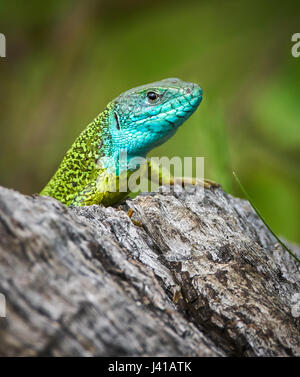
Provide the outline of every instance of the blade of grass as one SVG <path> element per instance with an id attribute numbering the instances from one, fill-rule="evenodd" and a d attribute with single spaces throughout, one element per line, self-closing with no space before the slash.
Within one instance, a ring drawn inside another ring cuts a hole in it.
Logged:
<path id="1" fill-rule="evenodd" d="M 276 239 L 287 252 L 300 264 L 300 261 L 298 257 L 284 244 L 274 232 L 268 224 L 258 209 L 254 204 L 252 199 L 250 197 L 246 191 L 244 187 L 237 176 L 235 172 L 233 172 L 233 175 L 239 186 L 246 198 L 249 202 L 256 213 L 262 221 L 267 228 Z"/>

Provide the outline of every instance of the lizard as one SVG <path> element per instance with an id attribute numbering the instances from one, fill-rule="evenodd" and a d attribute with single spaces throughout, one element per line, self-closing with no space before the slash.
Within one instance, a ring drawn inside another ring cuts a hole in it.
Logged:
<path id="1" fill-rule="evenodd" d="M 169 78 L 160 81 L 134 88 L 124 92 L 108 104 L 104 110 L 84 129 L 66 153 L 59 167 L 39 195 L 53 197 L 68 206 L 83 206 L 97 204 L 108 206 L 118 203 L 128 195 L 130 191 L 126 190 L 120 191 L 121 177 L 127 182 L 131 174 L 140 168 L 139 163 L 130 168 L 130 163 L 137 157 L 145 158 L 149 151 L 167 141 L 177 130 L 195 111 L 202 100 L 203 92 L 198 84 L 185 82 L 177 78 Z M 166 183 L 173 185 L 178 182 L 193 184 L 200 184 L 206 188 L 218 185 L 214 182 L 207 180 L 198 180 L 194 178 L 179 178 L 171 176 L 165 181 L 162 169 L 152 164 L 148 158 L 146 167 L 150 173 L 156 171 L 159 184 Z M 119 163 L 121 151 L 126 152 L 126 168 Z M 116 190 L 110 190 L 114 181 Z"/>

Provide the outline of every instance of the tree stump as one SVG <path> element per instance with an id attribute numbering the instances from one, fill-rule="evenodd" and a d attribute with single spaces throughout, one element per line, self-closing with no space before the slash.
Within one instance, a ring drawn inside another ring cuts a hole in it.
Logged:
<path id="1" fill-rule="evenodd" d="M 0 356 L 300 356 L 300 270 L 296 262 L 277 242 L 255 213 L 248 202 L 228 195 L 220 188 L 205 190 L 204 200 L 200 200 L 193 190 L 170 192 L 164 187 L 157 193 L 140 195 L 116 207 L 67 207 L 52 198 L 24 195 L 12 190 L 0 187 L 0 292 L 6 303 L 6 317 L 0 318 Z M 299 247 L 291 246 L 296 254 L 300 255 Z"/>

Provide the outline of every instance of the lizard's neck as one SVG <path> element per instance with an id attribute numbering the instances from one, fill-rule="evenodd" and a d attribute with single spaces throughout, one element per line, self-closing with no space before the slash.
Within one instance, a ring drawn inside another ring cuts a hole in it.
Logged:
<path id="1" fill-rule="evenodd" d="M 100 166 L 104 167 L 110 173 L 118 175 L 125 170 L 136 170 L 139 166 L 139 160 L 144 159 L 149 151 L 163 143 L 175 133 L 177 129 L 168 124 L 162 128 L 155 124 L 156 132 L 151 132 L 151 124 L 142 126 L 133 122 L 129 126 L 124 124 L 123 120 L 127 118 L 121 117 L 117 114 L 117 110 L 114 103 L 109 103 L 105 111 L 105 116 L 100 114 L 102 126 L 101 138 L 103 143 L 101 149 L 102 155 L 99 160 Z M 144 132 L 148 126 L 149 132 Z M 161 128 L 161 132 L 157 131 Z"/>
<path id="2" fill-rule="evenodd" d="M 117 175 L 117 176 L 125 170 L 135 170 L 139 167 L 136 162 L 136 158 L 145 158 L 145 157 L 149 149 L 143 149 L 131 148 L 135 147 L 135 143 L 128 144 L 127 139 L 127 130 L 122 128 L 118 122 L 114 106 L 111 102 L 104 112 L 99 115 L 95 120 L 95 122 L 101 124 L 101 145 L 100 154 L 97 160 L 97 166 L 106 169 L 109 173 Z"/>

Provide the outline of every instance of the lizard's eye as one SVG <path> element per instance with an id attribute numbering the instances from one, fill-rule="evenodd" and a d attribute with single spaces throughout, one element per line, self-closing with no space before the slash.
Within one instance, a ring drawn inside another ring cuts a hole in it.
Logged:
<path id="1" fill-rule="evenodd" d="M 157 100 L 159 97 L 159 96 L 156 92 L 150 91 L 147 93 L 147 99 L 148 97 L 149 101 L 153 102 Z"/>

